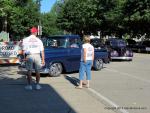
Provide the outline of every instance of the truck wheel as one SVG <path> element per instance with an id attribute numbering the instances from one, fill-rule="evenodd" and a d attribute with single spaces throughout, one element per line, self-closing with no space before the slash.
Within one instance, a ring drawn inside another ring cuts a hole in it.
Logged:
<path id="1" fill-rule="evenodd" d="M 103 67 L 103 60 L 101 59 L 96 59 L 94 62 L 94 69 L 97 70 L 101 70 Z"/>
<path id="2" fill-rule="evenodd" d="M 50 65 L 49 70 L 49 75 L 53 77 L 57 77 L 61 75 L 59 74 L 61 74 L 63 70 L 62 65 L 61 63 L 54 63 Z"/>

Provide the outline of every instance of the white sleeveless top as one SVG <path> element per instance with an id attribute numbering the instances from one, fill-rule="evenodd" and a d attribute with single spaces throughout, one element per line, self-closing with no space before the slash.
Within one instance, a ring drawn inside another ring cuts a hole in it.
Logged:
<path id="1" fill-rule="evenodd" d="M 84 55 L 82 54 L 84 54 L 83 50 L 85 47 L 87 51 L 86 56 L 86 60 L 92 60 L 92 57 L 94 53 L 94 48 L 91 44 L 87 43 L 86 43 L 82 45 L 81 54 L 81 61 L 85 60 L 83 59 Z"/>

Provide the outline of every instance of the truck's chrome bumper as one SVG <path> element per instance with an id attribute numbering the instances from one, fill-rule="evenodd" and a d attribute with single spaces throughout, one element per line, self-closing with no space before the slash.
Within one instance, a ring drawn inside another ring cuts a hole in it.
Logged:
<path id="1" fill-rule="evenodd" d="M 41 68 L 39 72 L 42 74 L 48 74 L 49 73 L 49 69 L 47 68 L 42 68 L 42 70 Z M 27 71 L 25 67 L 19 66 L 18 65 L 18 69 L 21 71 Z M 32 69 L 32 73 L 35 73 L 35 71 L 36 70 Z"/>

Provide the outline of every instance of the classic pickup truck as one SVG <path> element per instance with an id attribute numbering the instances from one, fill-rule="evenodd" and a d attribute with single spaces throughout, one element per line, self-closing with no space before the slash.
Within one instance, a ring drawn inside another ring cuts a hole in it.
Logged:
<path id="1" fill-rule="evenodd" d="M 53 77 L 59 76 L 63 72 L 69 72 L 78 71 L 79 69 L 81 52 L 82 42 L 80 36 L 76 35 L 62 35 L 58 36 L 54 36 L 46 37 L 41 39 L 43 42 L 45 49 L 45 62 L 46 62 L 45 66 L 41 68 L 41 73 L 49 74 L 51 76 L 55 76 Z M 93 67 L 93 69 L 97 70 L 101 70 L 103 67 L 103 63 L 107 63 L 109 62 L 108 53 L 106 49 L 102 49 L 103 48 L 99 49 L 95 49 L 95 57 Z"/>

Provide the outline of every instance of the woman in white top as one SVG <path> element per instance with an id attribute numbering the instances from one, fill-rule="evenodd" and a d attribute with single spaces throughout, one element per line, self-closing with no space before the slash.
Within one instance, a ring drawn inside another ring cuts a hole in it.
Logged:
<path id="1" fill-rule="evenodd" d="M 79 86 L 75 87 L 81 89 L 82 87 L 83 82 L 84 78 L 84 74 L 86 71 L 86 81 L 87 79 L 86 87 L 89 88 L 89 82 L 91 79 L 91 68 L 93 64 L 94 58 L 94 48 L 90 43 L 90 36 L 86 35 L 82 38 L 84 39 L 84 44 L 82 45 L 81 54 L 81 59 L 80 63 L 79 76 L 80 83 Z"/>

